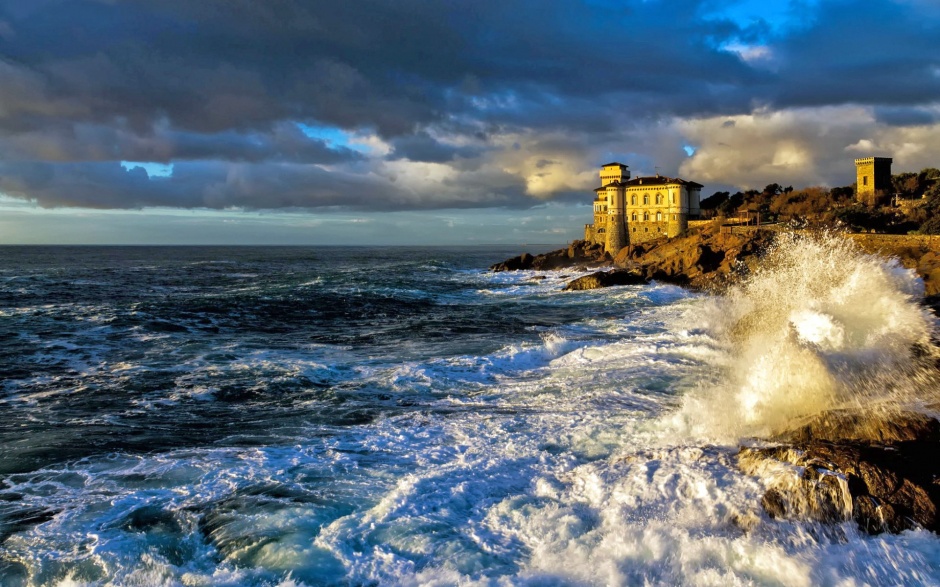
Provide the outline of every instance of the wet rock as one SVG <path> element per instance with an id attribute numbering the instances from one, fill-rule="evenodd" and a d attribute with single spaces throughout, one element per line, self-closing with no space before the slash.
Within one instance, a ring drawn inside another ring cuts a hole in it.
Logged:
<path id="1" fill-rule="evenodd" d="M 521 270 L 530 269 L 534 258 L 530 253 L 524 253 L 518 256 L 508 259 L 504 262 L 492 265 L 489 269 L 495 272 Z"/>
<path id="2" fill-rule="evenodd" d="M 738 456 L 741 469 L 768 480 L 769 487 L 762 499 L 762 506 L 771 518 L 806 518 L 829 522 L 854 519 L 862 529 L 870 533 L 895 532 L 920 527 L 936 532 L 940 530 L 940 480 L 936 455 L 940 453 L 940 422 L 929 416 L 910 412 L 879 414 L 843 410 L 826 412 L 803 422 L 794 428 L 776 435 L 775 439 L 786 443 L 779 446 L 742 448 Z"/>
<path id="3" fill-rule="evenodd" d="M 579 266 L 598 267 L 610 263 L 611 259 L 604 251 L 603 246 L 583 241 L 574 241 L 569 247 L 534 256 L 527 253 L 490 266 L 490 270 L 496 272 L 522 270 L 551 270 L 564 269 Z"/>
<path id="4" fill-rule="evenodd" d="M 565 286 L 564 291 L 586 290 L 619 285 L 636 285 L 648 283 L 648 280 L 639 272 L 635 270 L 616 269 L 609 271 L 602 271 L 578 278 L 570 282 Z"/>

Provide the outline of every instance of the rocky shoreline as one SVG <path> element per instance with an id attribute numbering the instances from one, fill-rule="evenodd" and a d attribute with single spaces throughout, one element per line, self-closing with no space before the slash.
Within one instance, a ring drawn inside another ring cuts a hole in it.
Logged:
<path id="1" fill-rule="evenodd" d="M 754 441 L 755 446 L 743 446 L 737 456 L 741 471 L 769 480 L 760 505 L 774 519 L 811 519 L 826 523 L 840 523 L 853 519 L 865 533 L 899 532 L 917 527 L 940 533 L 940 466 L 935 458 L 940 452 L 940 420 L 922 413 L 895 411 L 824 411 L 770 438 Z M 774 241 L 778 233 L 770 230 L 723 231 L 717 226 L 709 226 L 677 237 L 626 247 L 613 259 L 599 246 L 577 240 L 567 248 L 539 255 L 524 254 L 489 267 L 493 271 L 609 268 L 569 281 L 564 290 L 578 290 L 661 281 L 703 291 L 721 291 L 758 266 L 761 256 Z M 846 235 L 867 252 L 893 257 L 920 275 L 925 285 L 924 303 L 940 315 L 940 255 L 932 241 L 870 238 L 866 235 Z M 927 411 L 938 412 L 938 405 Z"/>
<path id="2" fill-rule="evenodd" d="M 720 287 L 733 281 L 737 275 L 757 265 L 759 254 L 773 241 L 774 233 L 766 231 L 754 231 L 747 233 L 721 233 L 713 226 L 676 237 L 626 247 L 614 258 L 604 252 L 602 246 L 580 241 L 573 242 L 569 247 L 539 255 L 524 254 L 490 266 L 491 271 L 579 269 L 601 268 L 614 266 L 614 270 L 604 271 L 568 284 L 567 289 L 590 289 L 591 282 L 597 287 L 655 280 L 677 284 L 696 289 L 710 289 Z"/>
<path id="3" fill-rule="evenodd" d="M 757 267 L 761 256 L 780 232 L 772 230 L 740 230 L 733 232 L 723 232 L 715 225 L 689 231 L 681 236 L 625 247 L 614 258 L 605 253 L 602 246 L 582 241 L 575 241 L 565 248 L 538 255 L 525 253 L 489 267 L 490 271 L 588 269 L 602 269 L 588 279 L 579 278 L 580 283 L 569 283 L 566 289 L 575 290 L 626 284 L 637 283 L 639 275 L 647 282 L 653 280 L 681 285 L 695 290 L 720 291 Z M 881 235 L 845 234 L 845 238 L 851 239 L 864 251 L 898 259 L 904 267 L 915 270 L 925 285 L 925 303 L 940 314 L 940 239 L 925 244 L 904 236 L 886 239 Z"/>

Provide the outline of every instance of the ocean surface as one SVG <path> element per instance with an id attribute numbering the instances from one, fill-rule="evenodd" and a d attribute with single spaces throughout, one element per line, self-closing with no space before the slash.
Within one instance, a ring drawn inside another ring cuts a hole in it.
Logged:
<path id="1" fill-rule="evenodd" d="M 319 585 L 783 585 L 787 586 L 940 585 L 940 538 L 923 530 L 869 537 L 851 523 L 769 519 L 759 505 L 767 479 L 745 475 L 736 467 L 737 448 L 812 411 L 843 405 L 925 405 L 937 388 L 911 356 L 912 345 L 929 345 L 935 319 L 914 302 L 922 287 L 917 277 L 894 263 L 863 255 L 843 245 L 817 241 L 781 243 L 767 269 L 723 297 L 658 283 L 579 292 L 561 290 L 580 271 L 488 273 L 486 266 L 522 252 L 520 248 L 1 247 L 0 267 L 0 585 L 314 586 Z"/>

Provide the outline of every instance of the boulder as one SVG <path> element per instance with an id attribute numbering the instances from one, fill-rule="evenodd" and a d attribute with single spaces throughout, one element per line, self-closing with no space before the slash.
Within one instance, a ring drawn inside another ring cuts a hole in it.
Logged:
<path id="1" fill-rule="evenodd" d="M 489 269 L 495 272 L 508 271 L 523 270 L 530 269 L 534 258 L 530 253 L 524 253 L 518 256 L 508 259 L 505 261 L 492 265 Z"/>
<path id="2" fill-rule="evenodd" d="M 490 266 L 490 270 L 496 272 L 522 270 L 552 270 L 563 269 L 580 266 L 595 267 L 610 264 L 611 259 L 604 251 L 604 246 L 584 241 L 574 241 L 569 247 L 533 256 L 527 253 Z"/>
<path id="3" fill-rule="evenodd" d="M 773 518 L 807 518 L 830 522 L 854 519 L 863 530 L 870 533 L 895 532 L 920 527 L 936 532 L 940 529 L 940 486 L 937 482 L 938 467 L 936 457 L 940 450 L 940 421 L 924 414 L 906 412 L 881 414 L 853 411 L 831 411 L 819 415 L 775 436 L 775 440 L 786 442 L 776 446 L 742 448 L 738 456 L 740 466 L 746 473 L 757 474 L 776 468 L 777 474 L 764 476 L 771 480 L 761 502 L 766 512 Z M 779 474 L 779 470 L 788 470 L 789 474 Z"/>
<path id="4" fill-rule="evenodd" d="M 638 270 L 616 269 L 609 271 L 602 271 L 578 278 L 570 282 L 565 286 L 564 291 L 586 290 L 619 285 L 636 285 L 648 283 L 648 281 Z"/>

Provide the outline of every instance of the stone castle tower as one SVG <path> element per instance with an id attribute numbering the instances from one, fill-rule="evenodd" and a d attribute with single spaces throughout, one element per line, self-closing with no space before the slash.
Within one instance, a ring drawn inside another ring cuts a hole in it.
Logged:
<path id="1" fill-rule="evenodd" d="M 892 188 L 891 181 L 891 167 L 893 160 L 889 158 L 879 157 L 869 157 L 855 160 L 857 175 L 856 200 L 870 206 L 878 205 L 880 197 L 891 192 Z"/>
<path id="2" fill-rule="evenodd" d="M 660 176 L 632 178 L 626 165 L 614 162 L 602 166 L 600 173 L 601 187 L 595 189 L 593 224 L 585 225 L 585 241 L 602 244 L 608 253 L 615 255 L 625 246 L 651 240 L 665 236 L 672 237 L 687 229 L 689 218 L 698 218 L 701 184 L 680 179 Z"/>
<path id="3" fill-rule="evenodd" d="M 630 178 L 630 173 L 626 165 L 614 162 L 601 167 L 600 175 L 607 205 L 607 213 L 605 245 L 605 251 L 618 251 L 627 245 L 627 233 L 625 223 L 625 196 L 623 187 Z"/>

